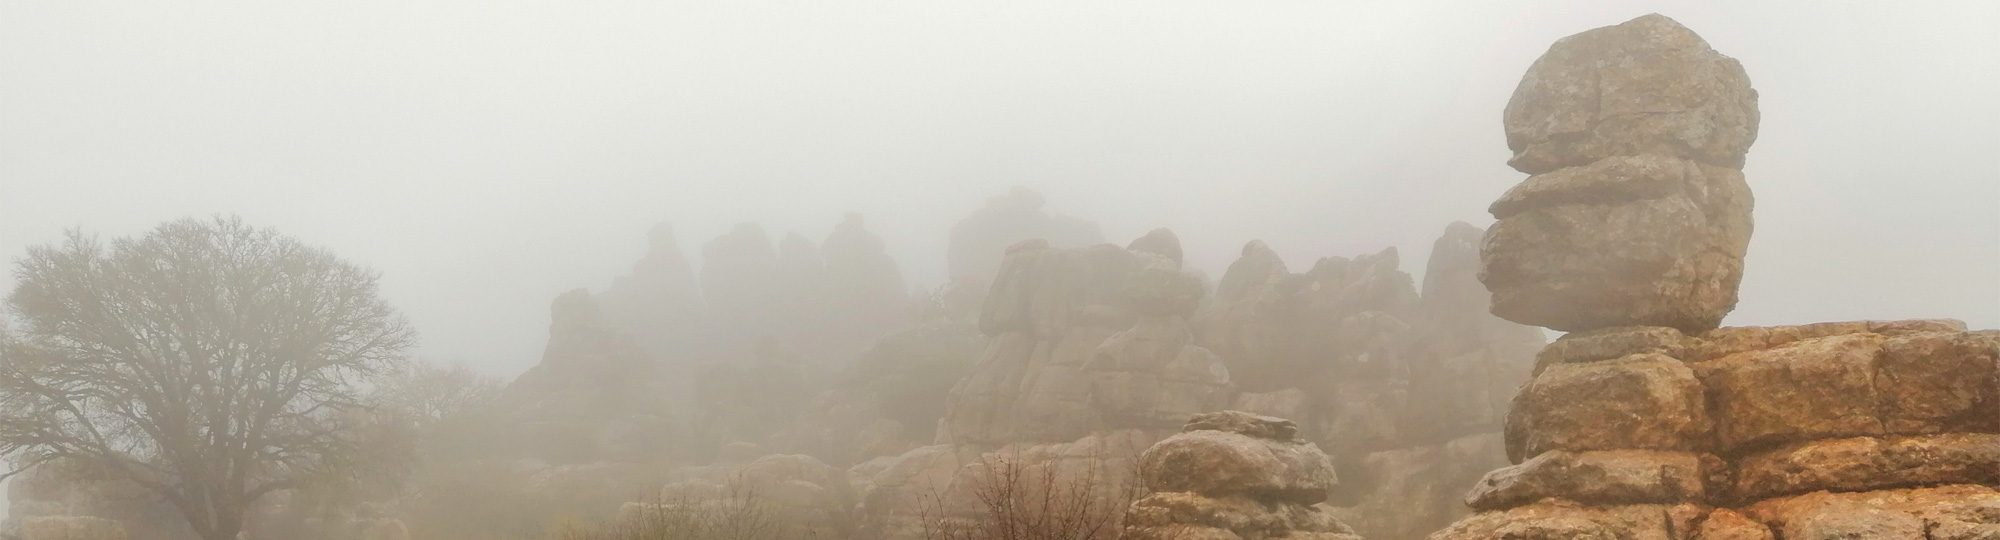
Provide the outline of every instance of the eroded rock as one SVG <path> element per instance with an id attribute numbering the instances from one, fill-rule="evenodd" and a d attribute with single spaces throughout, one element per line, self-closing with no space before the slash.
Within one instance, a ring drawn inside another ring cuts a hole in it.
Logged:
<path id="1" fill-rule="evenodd" d="M 1705 454 L 1643 450 L 1610 450 L 1575 452 L 1559 450 L 1548 452 L 1520 464 L 1491 472 L 1466 497 L 1466 505 L 1481 510 L 1505 509 L 1552 497 L 1598 504 L 1651 504 L 1705 503 L 1712 492 L 1721 489 L 1728 473 L 1727 465 L 1716 456 Z"/>
<path id="2" fill-rule="evenodd" d="M 1519 393 L 1508 421 L 1509 454 L 1517 461 L 1558 449 L 1575 451 L 1629 449 L 1689 451 L 1704 447 L 1712 425 L 1701 381 L 1681 361 L 1655 353 L 1593 363 L 1553 365 Z"/>
<path id="3" fill-rule="evenodd" d="M 1141 478 L 1153 493 L 1133 503 L 1126 514 L 1124 539 L 1160 540 L 1196 538 L 1353 540 L 1352 530 L 1315 504 L 1325 499 L 1328 488 L 1336 482 L 1331 462 L 1317 447 L 1297 437 L 1298 428 L 1292 421 L 1237 411 L 1227 411 L 1193 416 L 1182 432 L 1155 445 L 1141 457 Z"/>

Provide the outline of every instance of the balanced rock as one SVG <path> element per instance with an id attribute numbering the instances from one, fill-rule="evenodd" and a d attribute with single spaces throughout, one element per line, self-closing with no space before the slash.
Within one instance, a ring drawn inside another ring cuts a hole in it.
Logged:
<path id="1" fill-rule="evenodd" d="M 1700 36 L 1666 16 L 1651 14 L 1614 26 L 1596 29 L 1559 40 L 1530 67 L 1506 108 L 1504 119 L 1508 144 L 1514 155 L 1508 164 L 1531 175 L 1591 163 L 1607 157 L 1652 154 L 1675 157 L 1722 167 L 1741 169 L 1745 152 L 1757 136 L 1759 116 L 1756 93 L 1740 63 L 1713 50 Z"/>
<path id="2" fill-rule="evenodd" d="M 1493 293 L 1492 313 L 1517 322 L 1572 332 L 1618 326 L 1666 326 L 1693 333 L 1715 328 L 1735 304 L 1751 230 L 1752 196 L 1740 170 L 1758 126 L 1756 95 L 1739 63 L 1714 51 L 1698 36 L 1665 16 L 1649 15 L 1615 26 L 1593 30 L 1560 40 L 1527 72 L 1506 109 L 1505 124 L 1515 168 L 1533 175 L 1489 208 L 1498 220 L 1482 242 L 1483 282 Z"/>

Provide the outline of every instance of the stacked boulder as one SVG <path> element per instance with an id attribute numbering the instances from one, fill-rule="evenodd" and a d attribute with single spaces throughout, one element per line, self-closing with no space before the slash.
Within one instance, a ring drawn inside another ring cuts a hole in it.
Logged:
<path id="1" fill-rule="evenodd" d="M 1531 66 L 1505 110 L 1507 141 L 1516 154 L 1509 164 L 1530 176 L 1489 208 L 1498 221 L 1483 239 L 1481 279 L 1492 293 L 1492 313 L 1514 321 L 1568 332 L 1624 325 L 1666 326 L 1693 332 L 1714 328 L 1734 306 L 1751 230 L 1751 195 L 1740 169 L 1757 132 L 1756 94 L 1738 61 L 1713 51 L 1699 36 L 1668 18 L 1655 14 L 1561 39 Z"/>
<path id="2" fill-rule="evenodd" d="M 1516 395 L 1506 423 L 1506 447 L 1513 465 L 1490 473 L 1465 498 L 1479 513 L 1431 536 L 1435 539 L 1850 539 L 1967 540 L 2000 537 L 2000 335 L 1968 331 L 1957 320 L 1875 321 L 1776 327 L 1715 328 L 1733 306 L 1749 229 L 1749 193 L 1737 171 L 1756 129 L 1755 94 L 1735 61 L 1715 53 L 1692 32 L 1662 16 L 1650 15 L 1560 40 L 1530 71 L 1508 107 L 1507 126 L 1516 168 L 1535 175 L 1494 204 L 1496 223 L 1481 249 L 1494 313 L 1515 321 L 1571 331 L 1538 353 L 1533 379 Z"/>
<path id="3" fill-rule="evenodd" d="M 1134 502 L 1126 515 L 1124 540 L 1358 540 L 1353 531 L 1319 505 L 1337 481 L 1330 460 L 1317 446 L 1300 438 L 1297 425 L 1288 420 L 1233 411 L 1196 415 L 1187 422 L 1182 432 L 1166 439 L 1147 450 L 1141 458 L 1141 477 L 1152 493 Z"/>

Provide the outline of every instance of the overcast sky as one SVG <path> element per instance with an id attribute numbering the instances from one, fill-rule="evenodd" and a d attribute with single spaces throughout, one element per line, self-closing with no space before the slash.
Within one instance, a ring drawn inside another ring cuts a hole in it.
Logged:
<path id="1" fill-rule="evenodd" d="M 512 376 L 539 359 L 553 296 L 572 287 L 604 288 L 640 255 L 649 225 L 670 220 L 688 252 L 742 220 L 822 239 L 845 211 L 863 212 L 917 284 L 941 280 L 946 228 L 1014 184 L 1045 192 L 1053 210 L 1095 220 L 1120 244 L 1154 227 L 1173 227 L 1196 265 L 1217 276 L 1246 240 L 1265 239 L 1298 270 L 1320 257 L 1401 247 L 1406 269 L 1420 273 L 1431 241 L 1454 219 L 1487 226 L 1486 204 L 1524 177 L 1508 168 L 1499 115 L 1525 68 L 1557 38 L 1656 11 L 1676 18 L 1743 63 L 1760 93 L 1764 124 L 1745 171 L 1757 197 L 1756 227 L 1740 306 L 1726 324 L 1784 324 L 1870 318 L 1957 317 L 1984 328 L 2000 327 L 2000 35 L 2000 2 L 1212 1 L 595 1 L 88 2 L 0 0 L 0 257 L 10 260 L 76 226 L 109 237 L 135 234 L 171 218 L 233 212 L 382 271 L 384 292 L 423 332 L 422 356 Z"/>

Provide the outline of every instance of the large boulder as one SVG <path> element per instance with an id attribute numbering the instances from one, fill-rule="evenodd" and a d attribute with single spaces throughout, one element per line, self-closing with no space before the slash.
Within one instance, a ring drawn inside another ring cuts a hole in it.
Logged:
<path id="1" fill-rule="evenodd" d="M 1650 154 L 1666 155 L 1728 168 L 1742 169 L 1746 151 L 1757 137 L 1759 118 L 1757 95 L 1740 63 L 1713 50 L 1700 36 L 1666 16 L 1651 14 L 1617 25 L 1593 30 L 1560 39 L 1530 67 L 1506 107 L 1504 117 L 1508 146 L 1514 153 L 1508 164 L 1531 175 L 1591 163 L 1610 156 Z"/>
<path id="2" fill-rule="evenodd" d="M 1330 461 L 1318 448 L 1298 437 L 1296 425 L 1288 420 L 1253 415 L 1236 410 L 1195 416 L 1182 433 L 1162 441 L 1147 451 L 1142 460 L 1142 476 L 1148 488 L 1155 491 L 1194 492 L 1212 495 L 1241 495 L 1259 500 L 1279 500 L 1309 505 L 1324 501 L 1327 491 L 1336 481 Z"/>
<path id="3" fill-rule="evenodd" d="M 1752 195 L 1740 171 L 1663 156 L 1618 156 L 1531 177 L 1494 204 L 1491 212 L 1499 220 L 1487 233 L 1482 246 L 1483 282 L 1493 293 L 1493 313 L 1512 321 L 1571 332 L 1617 326 L 1667 326 L 1694 333 L 1714 328 L 1735 305 L 1751 231 Z"/>
<path id="4" fill-rule="evenodd" d="M 1504 121 L 1514 167 L 1533 176 L 1491 205 L 1497 221 L 1482 244 L 1483 282 L 1494 293 L 1492 313 L 1513 321 L 1569 332 L 1616 326 L 1668 326 L 1693 333 L 1714 328 L 1735 305 L 1751 230 L 1752 195 L 1742 176 L 1743 159 L 1757 132 L 1757 97 L 1739 63 L 1710 49 L 1701 38 L 1672 20 L 1657 14 L 1571 36 L 1558 42 L 1528 70 L 1507 107 Z"/>
<path id="5" fill-rule="evenodd" d="M 1849 334 L 1796 342 L 1783 347 L 1739 354 L 1696 365 L 1718 414 L 1717 439 L 1724 449 L 1819 438 L 1884 434 L 1880 418 L 1881 398 L 1873 383 L 1877 370 L 1874 362 L 1881 348 L 1882 337 L 1874 334 Z"/>
<path id="6" fill-rule="evenodd" d="M 1298 540 L 1353 540 L 1352 530 L 1316 504 L 1325 499 L 1328 489 L 1336 482 L 1331 462 L 1316 446 L 1301 439 L 1293 421 L 1236 411 L 1225 411 L 1194 416 L 1179 433 L 1147 449 L 1140 460 L 1140 476 L 1152 494 L 1132 503 L 1125 520 L 1124 538 L 1135 540 L 1178 540 L 1190 538 L 1225 540 L 1293 539 Z"/>
<path id="7" fill-rule="evenodd" d="M 1651 353 L 1586 364 L 1563 364 L 1551 367 L 1526 386 L 1517 397 L 1507 425 L 1509 456 L 1518 462 L 1552 450 L 1579 451 L 1629 449 L 1684 451 L 1698 450 L 1707 443 L 1711 426 L 1707 400 L 1695 373 L 1676 359 Z"/>

